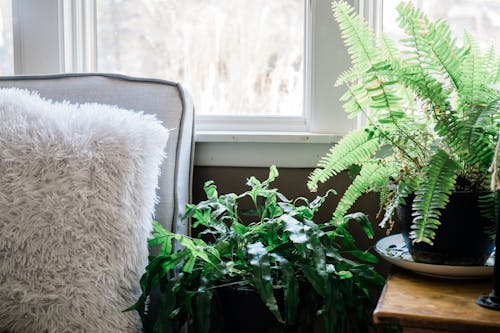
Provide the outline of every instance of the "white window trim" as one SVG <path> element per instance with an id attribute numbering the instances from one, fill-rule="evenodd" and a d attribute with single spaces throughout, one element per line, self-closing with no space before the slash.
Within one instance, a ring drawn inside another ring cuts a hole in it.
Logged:
<path id="1" fill-rule="evenodd" d="M 59 41 L 61 55 L 61 66 L 64 72 L 96 72 L 97 66 L 96 17 L 96 0 L 74 0 L 70 1 L 64 0 L 58 0 L 59 4 L 59 22 L 62 22 Z"/>
<path id="2" fill-rule="evenodd" d="M 331 11 L 331 0 L 305 0 L 306 25 L 305 66 L 304 97 L 305 117 L 242 117 L 216 116 L 197 116 L 197 141 L 196 164 L 204 166 L 266 166 L 273 164 L 284 167 L 314 167 L 321 156 L 343 135 L 360 125 L 363 121 L 347 119 L 339 98 L 344 90 L 333 87 L 334 80 L 349 66 L 349 60 Z M 95 0 L 13 0 L 15 74 L 26 74 L 69 72 L 87 72 L 96 70 L 96 11 Z M 348 0 L 364 15 L 377 31 L 381 28 L 382 0 Z"/>
<path id="3" fill-rule="evenodd" d="M 61 71 L 61 57 L 59 45 L 59 39 L 60 31 L 58 2 L 45 0 L 40 1 L 30 0 L 23 0 L 19 1 L 12 1 L 13 21 L 14 74 L 33 74 L 52 73 Z"/>

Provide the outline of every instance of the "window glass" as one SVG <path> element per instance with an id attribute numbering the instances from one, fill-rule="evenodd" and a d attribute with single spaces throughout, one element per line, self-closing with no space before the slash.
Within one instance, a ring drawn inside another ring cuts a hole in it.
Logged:
<path id="1" fill-rule="evenodd" d="M 0 75 L 13 75 L 13 44 L 12 21 L 12 4 L 11 0 L 0 0 Z"/>
<path id="2" fill-rule="evenodd" d="M 98 0 L 97 5 L 97 40 L 98 53 L 97 64 L 99 71 L 154 77 L 180 82 L 192 93 L 198 115 L 274 115 L 299 116 L 303 115 L 304 43 L 304 0 L 139 0 Z"/>
<path id="3" fill-rule="evenodd" d="M 500 9 L 500 1 L 496 0 L 414 0 L 413 3 L 419 8 L 424 11 L 429 18 L 433 20 L 440 18 L 445 19 L 448 23 L 453 34 L 461 41 L 463 36 L 464 29 L 471 33 L 477 40 L 483 50 L 484 50 L 495 44 L 497 55 L 500 50 Z M 393 38 L 400 39 L 403 35 L 396 22 L 398 14 L 395 8 L 399 2 L 394 0 L 386 0 L 384 3 L 384 14 L 383 27 L 384 31 Z"/>

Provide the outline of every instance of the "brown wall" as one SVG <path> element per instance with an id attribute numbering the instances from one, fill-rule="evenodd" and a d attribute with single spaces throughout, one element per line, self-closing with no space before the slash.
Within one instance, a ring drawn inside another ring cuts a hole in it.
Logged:
<path id="1" fill-rule="evenodd" d="M 212 180 L 217 184 L 219 193 L 242 193 L 249 189 L 245 183 L 247 178 L 254 176 L 261 180 L 267 179 L 269 170 L 265 168 L 235 167 L 203 167 L 197 166 L 194 170 L 193 195 L 193 202 L 198 202 L 205 199 L 203 191 L 203 185 L 205 181 Z M 307 188 L 306 184 L 308 176 L 312 169 L 292 168 L 279 168 L 280 175 L 273 184 L 283 194 L 290 199 L 302 196 L 312 199 L 317 195 L 310 192 Z M 365 249 L 373 247 L 375 241 L 379 239 L 385 235 L 385 231 L 378 227 L 376 216 L 379 207 L 378 196 L 370 194 L 360 199 L 352 211 L 361 211 L 369 215 L 374 227 L 376 233 L 375 240 L 368 240 L 362 233 L 359 227 L 353 222 L 351 230 L 357 241 L 360 248 Z M 342 174 L 335 177 L 326 184 L 320 186 L 317 194 L 323 195 L 329 188 L 335 189 L 339 194 L 343 193 L 349 184 L 350 180 L 347 174 Z M 324 222 L 328 221 L 338 201 L 339 195 L 333 197 L 329 197 L 317 215 L 317 222 Z M 376 269 L 386 275 L 389 265 L 381 259 Z"/>

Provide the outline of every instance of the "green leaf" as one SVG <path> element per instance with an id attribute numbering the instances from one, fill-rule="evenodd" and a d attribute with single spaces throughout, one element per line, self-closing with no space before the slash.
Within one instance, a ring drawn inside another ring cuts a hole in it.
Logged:
<path id="1" fill-rule="evenodd" d="M 208 256 L 206 252 L 208 247 L 204 241 L 200 239 L 193 239 L 188 236 L 181 235 L 179 234 L 175 234 L 175 239 L 179 240 L 179 244 L 185 247 L 189 251 L 192 256 L 199 258 L 215 266 L 215 264 Z"/>
<path id="2" fill-rule="evenodd" d="M 348 173 L 351 180 L 352 180 L 359 175 L 360 172 L 362 167 L 360 166 L 362 165 L 354 164 L 348 167 Z"/>
<path id="3" fill-rule="evenodd" d="M 312 267 L 307 265 L 298 263 L 297 264 L 303 273 L 306 279 L 311 285 L 318 294 L 325 298 L 329 296 L 328 294 L 328 290 L 326 287 L 326 278 L 327 280 L 326 274 L 319 272 Z"/>
<path id="4" fill-rule="evenodd" d="M 284 289 L 284 299 L 286 318 L 286 325 L 292 325 L 296 322 L 298 315 L 298 307 L 300 299 L 299 289 L 299 285 L 293 261 L 291 262 L 285 258 L 275 253 L 271 253 L 270 255 L 275 261 L 279 263 L 279 268 L 282 273 L 280 280 L 280 284 L 282 284 Z"/>
<path id="5" fill-rule="evenodd" d="M 213 181 L 211 179 L 210 181 L 206 181 L 204 184 L 204 190 L 206 195 L 209 200 L 216 201 L 218 196 L 217 187 Z"/>
<path id="6" fill-rule="evenodd" d="M 192 271 L 194 267 L 196 260 L 196 256 L 190 256 L 185 262 L 182 268 L 182 271 L 188 273 L 192 273 Z"/>
<path id="7" fill-rule="evenodd" d="M 242 235 L 248 231 L 248 227 L 238 222 L 234 222 L 231 226 L 231 230 L 232 228 L 238 235 Z"/>
<path id="8" fill-rule="evenodd" d="M 262 183 L 263 186 L 267 186 L 276 179 L 279 175 L 279 173 L 277 167 L 274 165 L 273 164 L 270 168 L 269 174 L 267 180 L 266 180 L 263 182 Z"/>
<path id="9" fill-rule="evenodd" d="M 440 223 L 439 218 L 441 214 L 440 210 L 444 209 L 449 200 L 449 196 L 454 188 L 457 172 L 461 169 L 461 165 L 454 160 L 443 150 L 439 149 L 431 158 L 428 165 L 424 169 L 424 174 L 415 194 L 416 195 L 413 204 L 413 214 L 412 230 L 409 237 L 415 242 L 425 242 L 432 245 L 435 234 L 435 230 Z"/>
<path id="10" fill-rule="evenodd" d="M 161 269 L 159 276 L 162 277 L 166 276 L 169 272 L 176 268 L 184 259 L 190 255 L 190 251 L 186 250 L 181 250 L 170 256 L 163 259 L 160 265 Z"/>
<path id="11" fill-rule="evenodd" d="M 357 15 L 354 9 L 345 2 L 333 2 L 332 6 L 335 18 L 341 29 L 343 37 L 354 66 L 369 68 L 372 64 L 380 61 L 381 55 L 376 45 L 374 32 L 368 27 L 368 24 Z"/>
<path id="12" fill-rule="evenodd" d="M 213 291 L 207 288 L 210 286 L 211 282 L 205 278 L 202 278 L 199 289 L 195 296 L 195 324 L 196 332 L 203 333 L 208 333 L 210 330 L 210 317 L 211 303 L 213 295 Z"/>
<path id="13" fill-rule="evenodd" d="M 324 182 L 332 176 L 354 164 L 362 164 L 371 158 L 380 148 L 378 139 L 371 136 L 369 132 L 364 129 L 351 132 L 342 139 L 338 144 L 331 148 L 328 154 L 322 158 L 318 164 L 318 166 L 309 176 L 309 180 L 307 185 L 311 191 L 316 191 L 319 182 Z"/>
<path id="14" fill-rule="evenodd" d="M 350 254 L 361 260 L 371 263 L 378 263 L 378 258 L 374 255 L 367 251 L 356 250 L 348 251 Z"/>
<path id="15" fill-rule="evenodd" d="M 345 218 L 349 219 L 349 220 L 353 219 L 357 221 L 360 225 L 365 234 L 369 239 L 373 239 L 374 235 L 374 232 L 373 227 L 367 215 L 363 213 L 359 212 L 355 213 L 353 213 L 345 216 Z"/>
<path id="16" fill-rule="evenodd" d="M 340 226 L 335 229 L 335 234 L 336 234 L 340 235 L 342 239 L 342 243 L 345 248 L 350 251 L 358 249 L 356 245 L 355 241 L 351 234 L 348 231 L 344 225 Z"/>
<path id="17" fill-rule="evenodd" d="M 391 199 L 389 203 L 385 206 L 385 212 L 384 216 L 382 220 L 379 224 L 380 227 L 387 227 L 393 216 L 395 211 L 400 204 L 405 204 L 405 198 L 410 194 L 414 192 L 417 186 L 417 181 L 416 177 L 412 177 L 414 178 L 409 178 L 400 182 L 397 188 L 393 194 Z"/>
<path id="18" fill-rule="evenodd" d="M 153 232 L 152 236 L 148 240 L 148 247 L 153 247 L 157 245 L 161 244 L 160 252 L 160 256 L 166 256 L 172 254 L 172 240 L 175 234 L 171 232 L 166 230 L 158 221 L 154 220 L 152 221 L 153 227 Z"/>
<path id="19" fill-rule="evenodd" d="M 363 165 L 359 175 L 353 181 L 344 194 L 337 206 L 333 214 L 333 221 L 337 224 L 341 224 L 345 220 L 344 216 L 359 197 L 375 186 L 383 185 L 388 183 L 391 177 L 397 175 L 398 171 L 397 167 L 393 164 L 374 163 L 372 162 Z"/>
<path id="20" fill-rule="evenodd" d="M 280 217 L 285 223 L 284 231 L 289 235 L 290 240 L 294 243 L 299 244 L 303 244 L 309 241 L 309 236 L 308 238 L 307 232 L 310 228 L 302 223 L 296 219 L 288 215 L 284 215 Z"/>
<path id="21" fill-rule="evenodd" d="M 264 246 L 261 242 L 247 244 L 247 250 L 250 257 L 250 262 L 254 279 L 255 286 L 262 300 L 280 323 L 284 323 L 284 321 L 279 310 L 276 299 L 274 295 L 269 256 Z"/>
<path id="22" fill-rule="evenodd" d="M 354 276 L 353 275 L 350 271 L 340 271 L 336 274 L 338 275 L 340 279 L 350 279 Z"/>
<path id="23" fill-rule="evenodd" d="M 175 295 L 172 290 L 172 283 L 168 283 L 161 288 L 161 292 L 159 296 L 158 313 L 163 315 L 159 315 L 154 325 L 153 329 L 153 333 L 174 333 L 174 322 L 169 314 L 174 310 L 176 303 L 176 299 Z"/>

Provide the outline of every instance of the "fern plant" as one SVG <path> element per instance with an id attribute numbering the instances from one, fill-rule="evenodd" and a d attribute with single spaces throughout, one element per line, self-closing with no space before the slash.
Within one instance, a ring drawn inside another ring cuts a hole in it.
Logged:
<path id="1" fill-rule="evenodd" d="M 338 78 L 336 85 L 344 85 L 348 88 L 341 98 L 346 112 L 353 118 L 361 114 L 368 120 L 365 127 L 349 133 L 320 160 L 316 169 L 310 174 L 308 186 L 314 192 L 319 184 L 354 165 L 360 166 L 360 170 L 345 193 L 333 215 L 332 224 L 341 218 L 361 195 L 368 191 L 381 192 L 381 206 L 386 210 L 381 225 L 385 227 L 391 220 L 395 209 L 410 194 L 415 194 L 411 238 L 415 242 L 425 242 L 432 245 L 439 222 L 440 210 L 446 207 L 450 195 L 454 190 L 475 191 L 488 190 L 491 177 L 488 169 L 492 162 L 500 125 L 499 106 L 499 90 L 494 85 L 500 81 L 500 62 L 492 48 L 485 53 L 480 52 L 477 42 L 466 32 L 461 46 L 453 36 L 444 20 L 431 21 L 411 3 L 401 3 L 397 8 L 399 15 L 398 23 L 407 35 L 398 45 L 384 35 L 376 36 L 366 23 L 346 2 L 333 2 L 333 11 L 352 62 L 352 67 Z"/>
<path id="2" fill-rule="evenodd" d="M 306 198 L 288 199 L 271 185 L 278 175 L 278 170 L 272 166 L 267 180 L 261 181 L 252 176 L 246 183 L 250 188 L 242 194 L 219 194 L 214 181 L 207 181 L 204 186 L 206 199 L 196 204 L 187 204 L 185 217 L 193 220 L 193 228 L 199 227 L 203 230 L 197 238 L 173 233 L 154 223 L 154 232 L 148 243 L 152 247 L 159 247 L 158 255 L 152 257 L 141 280 L 142 295 L 128 310 L 136 310 L 144 321 L 153 320 L 152 327 L 145 325 L 145 332 L 178 332 L 186 324 L 195 332 L 209 332 L 228 331 L 235 328 L 225 327 L 211 327 L 211 323 L 221 322 L 224 314 L 215 321 L 209 319 L 217 315 L 217 305 L 222 303 L 223 290 L 229 286 L 255 290 L 275 320 L 265 330 L 271 332 L 311 332 L 316 321 L 321 320 L 324 332 L 365 332 L 374 307 L 372 293 L 382 287 L 384 279 L 372 268 L 377 259 L 371 252 L 359 250 L 349 230 L 349 221 L 357 221 L 368 238 L 373 238 L 373 228 L 366 215 L 359 213 L 342 216 L 343 224 L 336 226 L 315 221 L 315 215 L 333 189 L 309 202 Z M 148 316 L 155 288 L 159 288 L 157 310 L 160 315 L 155 319 Z M 244 309 L 245 314 L 251 317 L 254 313 L 253 309 Z M 241 209 L 250 201 L 251 210 Z M 243 216 L 249 219 L 250 223 L 243 223 Z M 252 320 L 257 321 L 264 319 L 256 316 Z"/>

